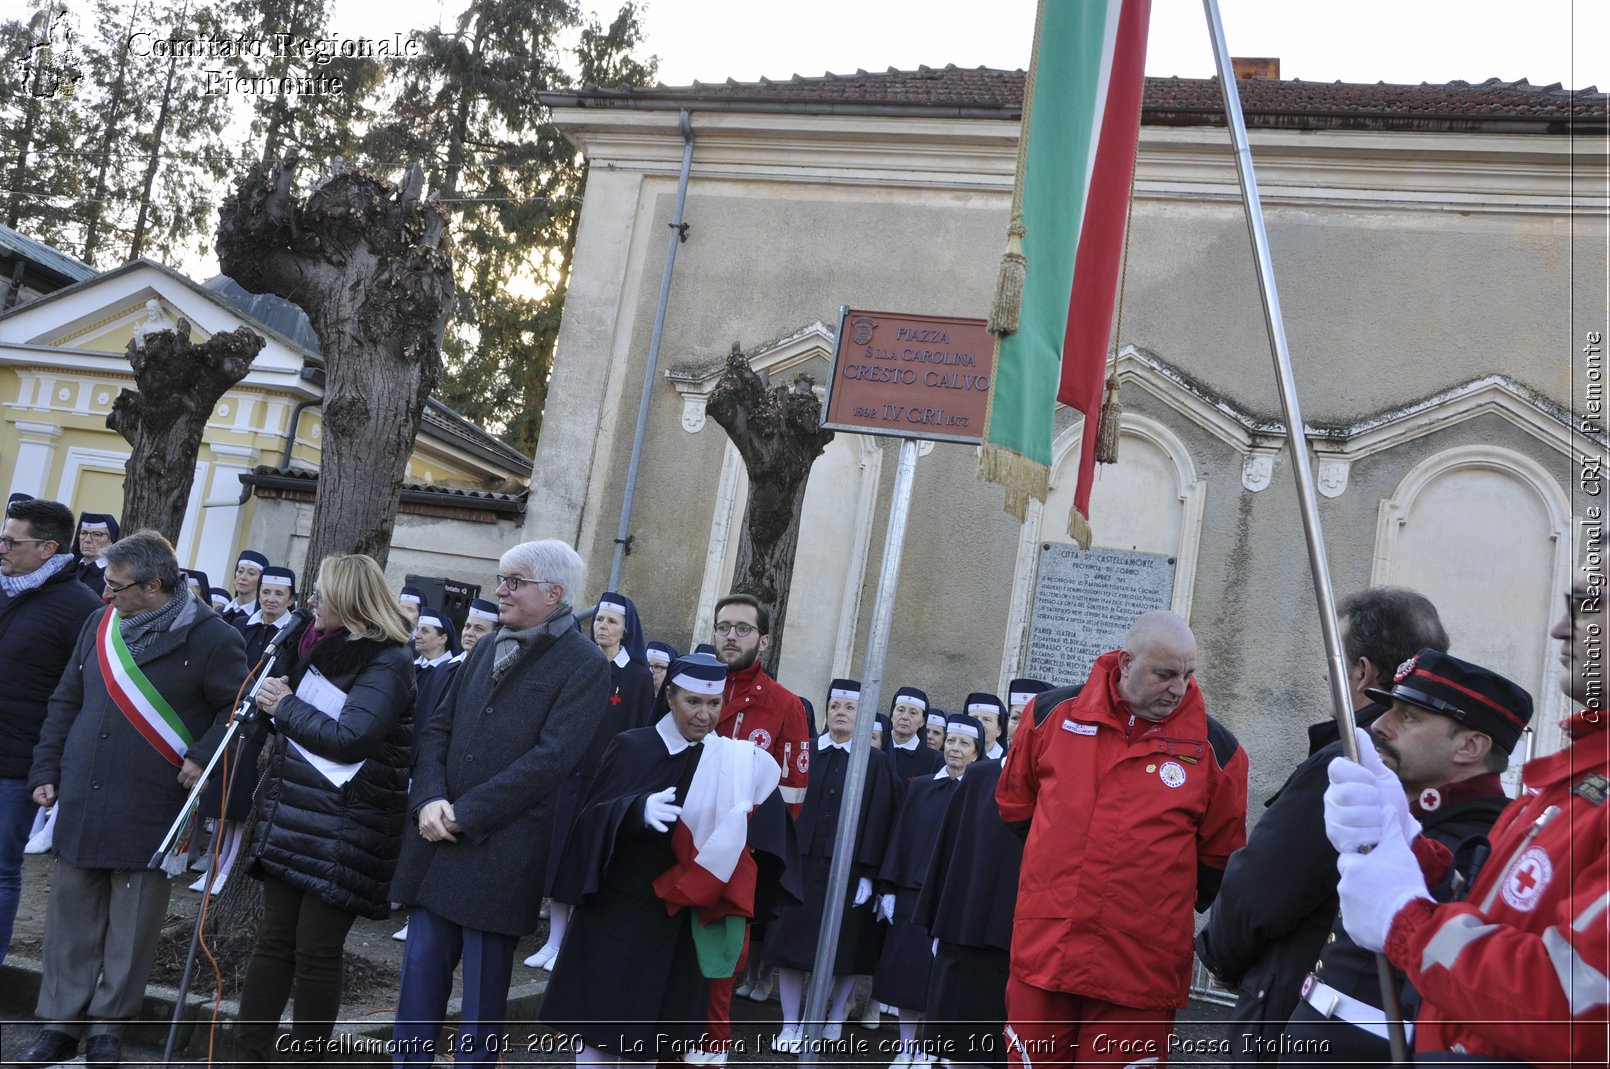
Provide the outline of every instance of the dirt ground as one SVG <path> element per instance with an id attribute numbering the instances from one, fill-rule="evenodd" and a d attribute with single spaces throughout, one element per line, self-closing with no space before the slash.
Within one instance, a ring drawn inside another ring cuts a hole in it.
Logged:
<path id="1" fill-rule="evenodd" d="M 357 919 L 348 937 L 343 1015 L 352 1019 L 392 1014 L 399 983 L 404 943 L 391 937 L 402 925 L 406 916 L 400 911 L 387 920 Z M 25 862 L 22 895 L 11 944 L 11 953 L 37 961 L 42 946 L 51 876 L 55 859 L 53 855 L 28 855 Z M 194 876 L 174 879 L 168 922 L 169 934 L 160 949 L 152 983 L 176 987 L 180 979 L 189 939 L 201 901 L 201 894 L 186 889 Z M 206 955 L 198 955 L 193 992 L 211 992 L 215 986 Z M 518 952 L 521 960 L 539 948 L 547 933 L 545 929 L 523 941 Z M 546 973 L 516 964 L 514 982 L 518 984 L 546 977 Z M 227 997 L 236 994 L 227 978 L 224 986 Z M 215 941 L 219 939 L 210 923 L 206 934 Z"/>

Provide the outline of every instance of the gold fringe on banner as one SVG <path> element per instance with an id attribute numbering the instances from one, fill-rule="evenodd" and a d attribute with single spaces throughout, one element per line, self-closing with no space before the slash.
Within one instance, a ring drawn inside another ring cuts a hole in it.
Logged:
<path id="1" fill-rule="evenodd" d="M 1120 432 L 1120 418 L 1122 406 L 1118 399 L 1120 384 L 1115 364 L 1112 374 L 1106 381 L 1106 397 L 1100 409 L 1095 448 L 1096 462 L 1103 464 L 1117 463 Z"/>
<path id="2" fill-rule="evenodd" d="M 1089 550 L 1093 540 L 1093 532 L 1086 518 L 1078 511 L 1076 507 L 1070 506 L 1067 527 L 1067 532 L 1070 538 L 1079 545 L 1082 550 Z"/>
<path id="3" fill-rule="evenodd" d="M 981 478 L 1003 485 L 1005 492 L 1004 510 L 1021 522 L 1025 520 L 1030 496 L 1043 501 L 1049 492 L 1049 468 L 1001 445 L 987 443 L 982 445 L 977 472 Z"/>
<path id="4" fill-rule="evenodd" d="M 995 294 L 988 319 L 987 330 L 995 336 L 1009 335 L 1018 329 L 1026 272 L 1026 257 L 1022 251 L 1022 239 L 1026 232 L 1020 212 L 1014 214 L 1008 232 L 1007 250 L 1002 256 Z"/>

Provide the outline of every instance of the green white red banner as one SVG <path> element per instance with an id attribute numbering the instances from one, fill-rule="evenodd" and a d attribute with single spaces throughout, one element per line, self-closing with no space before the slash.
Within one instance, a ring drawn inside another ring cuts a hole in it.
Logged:
<path id="1" fill-rule="evenodd" d="M 1006 508 L 1022 519 L 1030 496 L 1043 500 L 1048 490 L 1056 400 L 1085 413 L 1084 435 L 1075 500 L 1078 511 L 1087 517 L 1095 456 L 1095 440 L 1138 136 L 1150 0 L 1040 0 L 1033 59 L 1026 84 L 1013 223 L 1022 225 L 1021 247 L 1026 265 L 1016 331 L 999 337 L 979 474 L 1007 487 Z"/>
<path id="2" fill-rule="evenodd" d="M 101 621 L 97 637 L 97 655 L 103 680 L 113 701 L 139 733 L 172 765 L 179 768 L 193 740 L 182 720 L 137 665 L 120 632 L 120 618 L 116 608 L 108 608 Z"/>

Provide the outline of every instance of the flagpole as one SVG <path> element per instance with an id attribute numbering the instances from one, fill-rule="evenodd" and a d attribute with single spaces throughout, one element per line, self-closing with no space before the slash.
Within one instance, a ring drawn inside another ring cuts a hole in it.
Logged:
<path id="1" fill-rule="evenodd" d="M 816 1066 L 822 1059 L 821 1030 L 825 1028 L 829 997 L 836 978 L 833 971 L 861 817 L 860 805 L 869 769 L 872 725 L 879 707 L 893 607 L 897 590 L 905 532 L 913 491 L 919 441 L 904 437 L 901 446 L 867 651 L 856 724 L 850 746 L 850 757 L 827 882 L 823 912 L 801 1022 L 805 1042 L 798 1062 L 805 1069 Z"/>
<path id="2" fill-rule="evenodd" d="M 1335 603 L 1318 512 L 1315 487 L 1263 217 L 1237 84 L 1216 0 L 1203 0 L 1217 67 L 1253 251 L 1284 416 L 1326 654 L 1328 685 L 1344 754 L 1356 762 L 1359 758 L 1346 662 L 1341 643 Z M 1395 1064 L 1407 1063 L 1408 1057 L 1395 974 L 1383 953 L 1376 956 L 1392 1059 Z"/>

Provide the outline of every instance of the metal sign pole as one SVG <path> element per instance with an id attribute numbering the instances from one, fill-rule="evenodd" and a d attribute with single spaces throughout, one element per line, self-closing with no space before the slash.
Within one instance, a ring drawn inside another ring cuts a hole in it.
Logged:
<path id="1" fill-rule="evenodd" d="M 907 521 L 913 489 L 919 441 L 905 437 L 901 447 L 868 646 L 857 719 L 850 750 L 851 758 L 842 800 L 815 957 L 802 1020 L 805 1041 L 800 1059 L 802 1065 L 815 1066 L 819 1059 L 819 1040 L 834 979 L 832 968 L 839 938 L 870 754 L 871 730 L 877 713 Z"/>
<path id="2" fill-rule="evenodd" d="M 1359 759 L 1347 670 L 1318 512 L 1314 482 L 1264 222 L 1238 88 L 1216 0 L 1203 0 L 1227 117 L 1257 273 L 1286 426 L 1303 527 L 1309 554 L 1327 663 L 1333 711 L 1347 758 Z M 1395 976 L 1384 954 L 1376 954 L 1383 999 L 1393 1063 L 1406 1063 L 1408 1057 Z"/>

